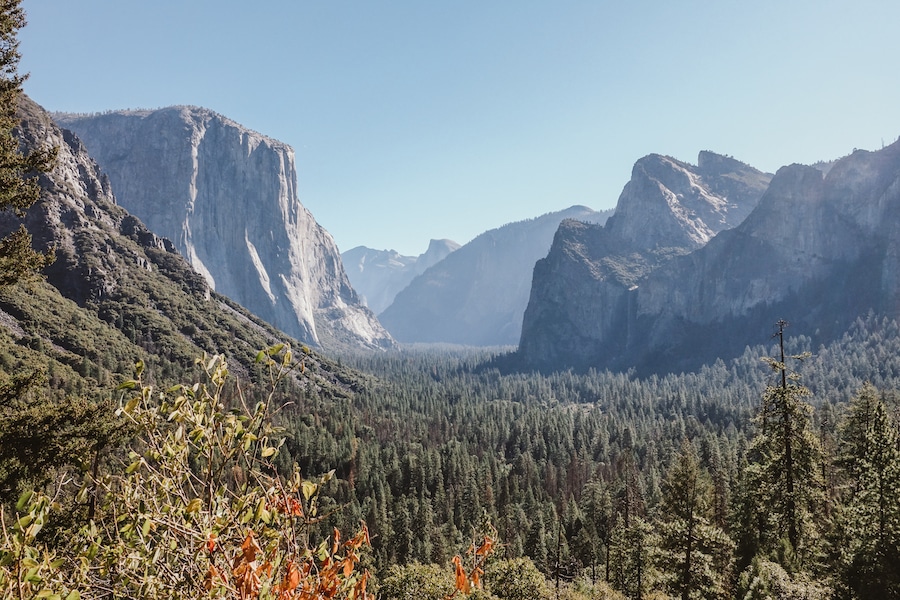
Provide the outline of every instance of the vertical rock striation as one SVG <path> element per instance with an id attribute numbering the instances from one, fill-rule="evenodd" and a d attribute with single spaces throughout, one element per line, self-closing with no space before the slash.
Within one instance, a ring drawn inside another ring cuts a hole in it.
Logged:
<path id="1" fill-rule="evenodd" d="M 300 340 L 329 348 L 387 347 L 393 343 L 372 312 L 365 308 L 349 283 L 334 241 L 299 201 L 293 151 L 289 146 L 247 129 L 207 109 L 192 107 L 172 107 L 151 111 L 125 111 L 86 116 L 58 114 L 54 116 L 61 125 L 77 133 L 110 179 L 119 203 L 146 223 L 155 232 L 170 239 L 212 288 L 248 308 L 251 312 Z"/>

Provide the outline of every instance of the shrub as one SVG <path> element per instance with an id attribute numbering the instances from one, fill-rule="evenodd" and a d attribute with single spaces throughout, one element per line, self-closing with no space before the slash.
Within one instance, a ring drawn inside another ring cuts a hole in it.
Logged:
<path id="1" fill-rule="evenodd" d="M 55 554 L 36 540 L 54 502 L 38 494 L 23 496 L 14 515 L 1 514 L 5 545 L 0 551 L 0 586 L 5 596 L 66 598 L 72 600 L 84 596 L 159 598 L 276 598 L 280 600 L 365 599 L 368 575 L 357 568 L 369 540 L 364 523 L 358 533 L 345 541 L 336 529 L 325 539 L 317 538 L 315 525 L 321 520 L 318 500 L 323 485 L 332 477 L 329 473 L 315 481 L 302 478 L 296 466 L 288 477 L 280 477 L 271 462 L 282 443 L 268 416 L 276 385 L 295 368 L 289 347 L 279 345 L 259 353 L 257 359 L 269 371 L 270 394 L 251 409 L 238 391 L 236 406 L 227 409 L 223 397 L 229 372 L 222 356 L 201 360 L 208 382 L 176 386 L 160 393 L 141 383 L 142 365 L 138 365 L 136 378 L 119 387 L 133 392 L 116 412 L 135 425 L 140 433 L 121 472 L 94 479 L 87 477 L 77 497 L 82 503 L 97 499 L 97 516 Z"/>
<path id="2" fill-rule="evenodd" d="M 516 558 L 488 563 L 485 578 L 488 591 L 503 600 L 534 600 L 549 599 L 550 595 L 545 578 L 535 565 L 531 559 L 527 558 Z"/>

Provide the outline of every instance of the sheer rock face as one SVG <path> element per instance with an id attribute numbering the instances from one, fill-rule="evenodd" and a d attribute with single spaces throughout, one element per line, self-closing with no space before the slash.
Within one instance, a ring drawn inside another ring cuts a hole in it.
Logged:
<path id="1" fill-rule="evenodd" d="M 702 151 L 696 167 L 666 156 L 650 155 L 637 161 L 619 200 L 614 214 L 604 226 L 564 221 L 556 233 L 549 255 L 535 264 L 530 297 L 523 321 L 518 355 L 526 365 L 545 368 L 629 366 L 630 352 L 637 353 L 634 320 L 653 310 L 636 302 L 638 292 L 657 271 L 664 271 L 705 246 L 719 234 L 741 223 L 755 208 L 773 177 L 728 157 Z M 671 307 L 666 303 L 654 310 L 670 311 Z"/>
<path id="2" fill-rule="evenodd" d="M 415 278 L 378 317 L 394 337 L 401 342 L 444 343 L 481 346 L 514 345 L 519 337 L 535 261 L 546 254 L 559 223 L 566 218 L 605 223 L 609 212 L 597 212 L 583 206 L 574 206 L 565 210 L 544 215 L 534 219 L 508 224 L 481 234 Z"/>
<path id="3" fill-rule="evenodd" d="M 460 247 L 458 243 L 445 239 L 438 240 L 432 239 L 426 252 L 418 256 L 404 256 L 393 250 L 377 250 L 363 246 L 359 246 L 342 253 L 342 260 L 353 288 L 360 294 L 369 308 L 378 315 L 391 304 L 398 293 L 408 285 L 413 279 Z"/>
<path id="4" fill-rule="evenodd" d="M 293 150 L 289 146 L 249 130 L 209 110 L 191 107 L 174 107 L 151 111 L 123 111 L 90 116 L 54 115 L 58 122 L 78 135 L 110 179 L 119 203 L 146 223 L 151 230 L 174 241 L 176 247 L 212 287 L 290 335 L 311 344 L 337 348 L 390 346 L 393 342 L 372 313 L 361 304 L 346 275 L 334 241 L 298 200 Z"/>

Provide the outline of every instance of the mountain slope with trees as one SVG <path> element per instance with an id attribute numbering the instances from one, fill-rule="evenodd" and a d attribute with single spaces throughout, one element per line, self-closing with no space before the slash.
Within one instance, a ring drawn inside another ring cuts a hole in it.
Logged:
<path id="1" fill-rule="evenodd" d="M 272 325 L 307 344 L 334 349 L 389 348 L 394 342 L 352 289 L 333 238 L 299 201 L 293 148 L 244 127 L 206 108 L 178 106 L 149 111 L 118 111 L 92 115 L 53 115 L 57 122 L 80 137 L 113 184 L 119 203 L 157 234 L 168 238 L 214 290 L 237 302 Z"/>
<path id="2" fill-rule="evenodd" d="M 66 138 L 36 106 L 24 100 L 17 136 L 24 150 L 48 142 L 58 149 L 55 167 L 38 177 L 40 197 L 24 214 L 38 251 L 54 246 L 57 260 L 36 279 L 36 267 L 11 258 L 22 270 L 0 287 L 0 585 L 4 598 L 257 598 L 366 600 L 473 598 L 488 600 L 623 598 L 900 598 L 900 440 L 900 323 L 874 313 L 855 319 L 843 334 L 823 346 L 779 323 L 747 336 L 744 354 L 686 373 L 637 377 L 634 371 L 501 372 L 504 357 L 482 350 L 404 351 L 347 356 L 340 366 L 312 352 L 275 343 L 278 333 L 212 291 L 167 244 L 114 204 L 107 185 L 73 139 Z M 23 16 L 15 1 L 0 7 L 0 47 L 12 43 Z M 15 166 L 2 188 L 28 187 L 29 173 Z M 19 219 L 6 212 L 3 233 L 19 231 Z"/>

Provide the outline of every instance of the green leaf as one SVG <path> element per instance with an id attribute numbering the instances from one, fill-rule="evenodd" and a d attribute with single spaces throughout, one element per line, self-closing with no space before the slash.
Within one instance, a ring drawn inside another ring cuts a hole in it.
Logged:
<path id="1" fill-rule="evenodd" d="M 27 490 L 21 494 L 17 502 L 16 506 L 16 510 L 20 512 L 24 510 L 26 506 L 29 502 L 34 494 L 33 490 Z"/>
<path id="2" fill-rule="evenodd" d="M 270 447 L 266 447 L 262 450 L 261 455 L 263 458 L 267 458 L 275 454 L 277 450 L 273 447 L 269 446 Z"/>
<path id="3" fill-rule="evenodd" d="M 16 526 L 18 530 L 23 530 L 29 526 L 33 522 L 34 518 L 34 514 L 27 514 L 17 519 Z"/>
<path id="4" fill-rule="evenodd" d="M 189 514 L 199 512 L 202 507 L 202 502 L 200 498 L 195 498 L 190 501 L 186 507 L 185 512 Z"/>
<path id="5" fill-rule="evenodd" d="M 318 489 L 318 485 L 310 481 L 304 480 L 301 485 L 302 492 L 306 500 L 308 500 L 316 493 Z"/>
<path id="6" fill-rule="evenodd" d="M 135 397 L 128 401 L 124 407 L 123 410 L 126 414 L 130 414 L 136 408 L 140 401 L 140 397 Z"/>
<path id="7" fill-rule="evenodd" d="M 264 497 L 259 499 L 259 501 L 253 516 L 254 520 L 260 520 L 265 510 L 266 502 L 266 498 Z"/>
<path id="8" fill-rule="evenodd" d="M 92 542 L 90 546 L 84 556 L 91 562 L 96 556 L 99 550 L 99 546 L 96 542 Z"/>
<path id="9" fill-rule="evenodd" d="M 116 389 L 121 390 L 134 389 L 137 385 L 137 381 L 133 380 L 126 380 L 119 384 Z"/>
<path id="10" fill-rule="evenodd" d="M 316 554 L 319 560 L 324 562 L 328 557 L 328 550 L 325 540 L 317 547 Z"/>

